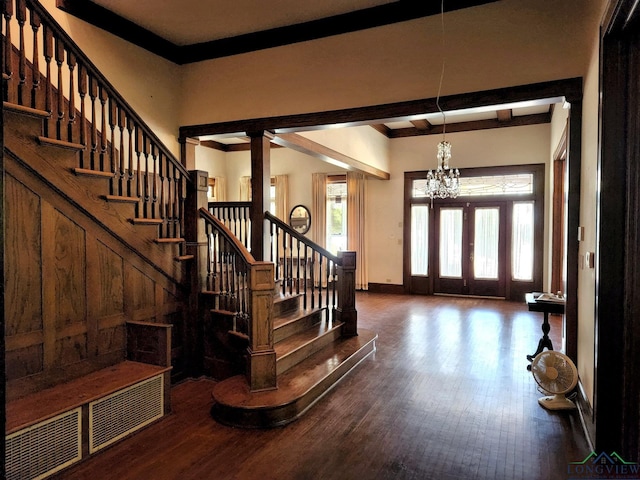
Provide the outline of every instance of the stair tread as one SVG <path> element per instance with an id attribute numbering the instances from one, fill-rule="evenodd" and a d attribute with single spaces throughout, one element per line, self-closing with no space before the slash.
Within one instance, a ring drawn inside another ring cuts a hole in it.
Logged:
<path id="1" fill-rule="evenodd" d="M 220 382 L 214 388 L 212 394 L 215 403 L 212 412 L 219 421 L 237 426 L 252 427 L 268 427 L 285 424 L 298 417 L 352 368 L 364 358 L 374 351 L 377 333 L 361 328 L 358 336 L 340 339 L 326 346 L 297 365 L 278 376 L 278 388 L 274 390 L 255 392 L 250 392 L 245 376 L 235 376 Z M 219 415 L 214 412 L 221 408 Z M 259 416 L 251 416 L 253 411 Z"/>
<path id="2" fill-rule="evenodd" d="M 50 117 L 49 113 L 45 111 L 4 101 L 3 102 L 3 109 L 15 112 L 37 117 L 45 119 Z"/>
<path id="3" fill-rule="evenodd" d="M 283 314 L 279 315 L 278 318 L 274 319 L 274 329 L 277 329 L 317 312 L 324 310 L 326 308 L 317 308 L 309 309 L 311 308 L 304 310 L 296 310 Z"/>
<path id="4" fill-rule="evenodd" d="M 46 145 L 53 146 L 61 148 L 80 151 L 85 149 L 85 145 L 77 143 L 62 140 L 54 139 L 48 137 L 42 136 L 37 137 L 39 143 L 42 145 Z"/>
<path id="5" fill-rule="evenodd" d="M 184 238 L 157 238 L 154 240 L 156 243 L 163 244 L 176 244 L 181 243 L 185 241 Z"/>
<path id="6" fill-rule="evenodd" d="M 320 321 L 304 331 L 294 334 L 282 340 L 274 345 L 274 349 L 276 354 L 276 358 L 279 359 L 301 348 L 319 338 L 341 327 L 344 323 L 337 323 L 324 321 Z"/>
<path id="7" fill-rule="evenodd" d="M 136 217 L 131 219 L 132 223 L 142 225 L 159 225 L 164 223 L 164 219 L 152 218 Z"/>
<path id="8" fill-rule="evenodd" d="M 82 168 L 74 168 L 73 170 L 76 175 L 82 175 L 100 177 L 109 178 L 113 178 L 113 173 L 99 170 L 95 170 Z"/>
<path id="9" fill-rule="evenodd" d="M 113 195 L 104 195 L 105 200 L 113 202 L 132 203 L 132 204 L 140 202 L 138 197 L 132 197 Z"/>

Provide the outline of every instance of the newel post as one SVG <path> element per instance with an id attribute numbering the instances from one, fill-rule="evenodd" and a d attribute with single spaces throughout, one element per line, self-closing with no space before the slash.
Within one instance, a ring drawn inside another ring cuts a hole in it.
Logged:
<path id="1" fill-rule="evenodd" d="M 250 288 L 250 323 L 249 328 L 250 344 L 247 349 L 248 353 L 247 378 L 251 391 L 276 389 L 276 357 L 274 347 L 272 307 L 273 309 L 273 295 L 275 286 L 274 275 L 274 264 L 265 262 L 258 262 L 251 265 L 249 282 Z"/>
<path id="2" fill-rule="evenodd" d="M 187 311 L 185 316 L 186 334 L 185 344 L 189 345 L 188 352 L 188 361 L 189 369 L 195 377 L 202 373 L 202 365 L 203 351 L 201 325 L 198 319 L 203 318 L 199 303 L 199 294 L 203 289 L 204 281 L 203 272 L 206 272 L 206 263 L 207 259 L 206 250 L 208 245 L 203 221 L 200 217 L 198 210 L 208 205 L 207 191 L 208 185 L 208 172 L 199 170 L 189 171 L 191 181 L 187 185 L 187 195 L 184 208 L 185 226 L 184 236 L 186 244 L 185 255 L 193 255 L 192 259 L 187 261 L 187 265 L 185 282 L 188 286 L 188 298 Z"/>
<path id="3" fill-rule="evenodd" d="M 355 290 L 356 252 L 352 251 L 340 251 L 337 256 L 341 261 L 337 268 L 337 272 L 338 282 L 337 286 L 338 298 L 338 304 L 334 312 L 338 322 L 344 322 L 343 331 L 343 336 L 357 336 L 357 311 L 355 307 Z"/>

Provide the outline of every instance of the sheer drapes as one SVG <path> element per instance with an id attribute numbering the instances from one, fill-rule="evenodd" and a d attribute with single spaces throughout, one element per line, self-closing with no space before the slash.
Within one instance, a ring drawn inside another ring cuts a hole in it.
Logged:
<path id="1" fill-rule="evenodd" d="M 365 223 L 366 183 L 365 176 L 361 173 L 347 172 L 347 223 L 348 250 L 356 251 L 356 276 L 355 285 L 356 289 L 368 290 L 368 285 L 367 257 Z"/>
<path id="2" fill-rule="evenodd" d="M 215 181 L 214 186 L 214 197 L 217 202 L 223 202 L 227 200 L 227 183 L 225 177 L 214 177 Z"/>
<path id="3" fill-rule="evenodd" d="M 276 216 L 286 223 L 288 223 L 289 209 L 289 192 L 288 175 L 275 175 L 275 196 L 276 194 L 275 203 L 276 210 L 275 212 Z"/>
<path id="4" fill-rule="evenodd" d="M 326 243 L 326 193 L 327 175 L 324 173 L 313 173 L 312 178 L 312 238 L 314 242 L 321 246 L 325 247 Z"/>
<path id="5" fill-rule="evenodd" d="M 251 201 L 251 176 L 241 176 L 240 179 L 240 201 Z"/>

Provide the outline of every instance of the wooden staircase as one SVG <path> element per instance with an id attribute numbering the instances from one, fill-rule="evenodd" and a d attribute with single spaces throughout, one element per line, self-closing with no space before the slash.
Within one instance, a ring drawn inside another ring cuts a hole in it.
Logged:
<path id="1" fill-rule="evenodd" d="M 193 258 L 182 254 L 184 250 L 184 238 L 164 238 L 159 236 L 159 230 L 166 220 L 158 218 L 141 218 L 137 216 L 140 198 L 109 195 L 110 183 L 114 177 L 112 173 L 78 167 L 78 155 L 86 148 L 80 144 L 42 137 L 43 124 L 50 116 L 47 112 L 10 103 L 4 101 L 3 110 L 5 156 L 8 160 L 7 171 L 14 172 L 21 167 L 36 177 L 125 244 L 138 255 L 154 265 L 169 277 L 181 281 L 184 276 L 184 262 Z"/>
<path id="2" fill-rule="evenodd" d="M 361 328 L 357 337 L 342 338 L 343 323 L 335 320 L 327 307 L 303 309 L 301 295 L 277 293 L 274 298 L 273 316 L 274 320 L 274 348 L 276 355 L 277 389 L 255 392 L 251 392 L 243 375 L 234 376 L 218 383 L 212 393 L 214 403 L 210 412 L 216 420 L 227 425 L 248 428 L 264 428 L 284 425 L 300 417 L 344 376 L 375 350 L 377 335 Z"/>

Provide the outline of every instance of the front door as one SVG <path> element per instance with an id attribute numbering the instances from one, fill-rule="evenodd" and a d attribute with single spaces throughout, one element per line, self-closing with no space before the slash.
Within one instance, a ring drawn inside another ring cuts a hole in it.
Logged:
<path id="1" fill-rule="evenodd" d="M 440 204 L 434 207 L 436 233 L 434 237 L 435 242 L 434 263 L 435 267 L 434 293 L 505 297 L 506 245 L 506 202 L 470 202 L 461 204 Z"/>

